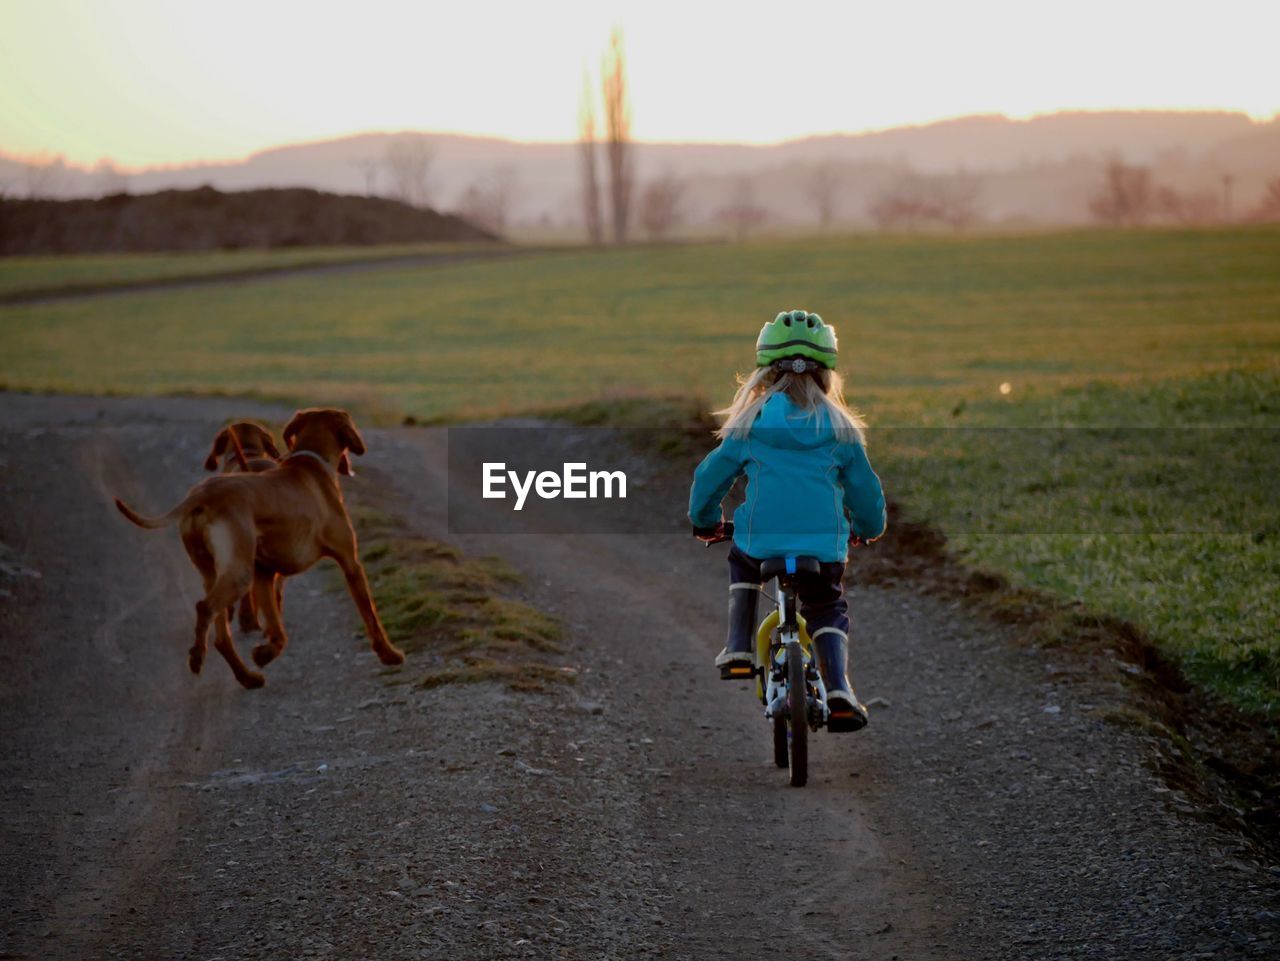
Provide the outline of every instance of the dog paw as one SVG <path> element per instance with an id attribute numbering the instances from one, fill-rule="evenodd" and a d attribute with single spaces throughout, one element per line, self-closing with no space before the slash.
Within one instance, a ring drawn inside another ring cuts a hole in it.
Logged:
<path id="1" fill-rule="evenodd" d="M 393 666 L 403 664 L 405 660 L 404 654 L 398 649 L 394 647 L 387 647 L 376 652 L 383 664 Z"/>
<path id="2" fill-rule="evenodd" d="M 205 656 L 203 652 L 193 650 L 189 652 L 188 661 L 189 670 L 194 674 L 200 674 Z"/>
<path id="3" fill-rule="evenodd" d="M 264 667 L 276 658 L 279 653 L 277 649 L 267 644 L 259 644 L 254 647 L 251 652 L 252 658 L 255 664 L 260 667 Z"/>
<path id="4" fill-rule="evenodd" d="M 262 674 L 254 672 L 245 672 L 245 674 L 237 679 L 245 689 L 255 689 L 263 687 L 266 682 L 265 678 Z"/>
<path id="5" fill-rule="evenodd" d="M 239 620 L 239 630 L 243 634 L 248 634 L 260 632 L 260 625 L 254 620 Z"/>

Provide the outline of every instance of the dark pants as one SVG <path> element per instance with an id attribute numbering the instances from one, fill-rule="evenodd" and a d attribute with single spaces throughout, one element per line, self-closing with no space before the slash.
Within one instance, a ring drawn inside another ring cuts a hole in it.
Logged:
<path id="1" fill-rule="evenodd" d="M 805 618 L 808 632 L 811 637 L 818 629 L 832 627 L 848 635 L 850 623 L 847 613 L 848 606 L 843 591 L 844 562 L 821 563 L 821 571 L 817 574 L 797 574 L 796 589 L 801 615 Z M 760 568 L 761 560 L 748 556 L 733 545 L 728 554 L 731 583 L 761 583 Z"/>

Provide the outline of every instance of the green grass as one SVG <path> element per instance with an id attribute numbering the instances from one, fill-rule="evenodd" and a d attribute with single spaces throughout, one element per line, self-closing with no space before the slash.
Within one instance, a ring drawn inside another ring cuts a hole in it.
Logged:
<path id="1" fill-rule="evenodd" d="M 283 250 L 250 250 L 180 253 L 0 257 L 0 298 L 17 294 L 125 286 L 154 281 L 171 281 L 179 279 L 203 279 L 221 275 L 236 275 L 260 271 L 315 266 L 492 247 L 480 244 L 406 244 L 400 245 L 292 248 Z"/>
<path id="2" fill-rule="evenodd" d="M 652 417 L 688 424 L 688 411 L 723 405 L 731 396 L 733 374 L 752 364 L 751 342 L 761 323 L 783 306 L 816 309 L 837 326 L 849 395 L 872 420 L 871 454 L 889 489 L 913 515 L 938 524 L 968 561 L 1090 609 L 1129 618 L 1179 657 L 1192 676 L 1242 704 L 1280 714 L 1276 667 L 1280 621 L 1274 493 L 1250 472 L 1276 454 L 1261 432 L 1219 433 L 1205 455 L 1202 435 L 1174 430 L 1190 425 L 1280 426 L 1275 404 L 1280 351 L 1280 228 L 1240 228 L 1194 231 L 1085 231 L 1033 236 L 890 237 L 536 254 L 517 259 L 459 263 L 0 308 L 0 383 L 14 389 L 141 393 L 219 392 L 352 407 L 364 417 L 428 421 L 572 407 L 581 423 Z M 1099 432 L 1065 445 L 1051 432 L 999 433 L 993 427 L 1115 427 L 1127 424 L 1167 430 Z M 686 431 L 669 442 L 684 450 L 700 442 Z"/>

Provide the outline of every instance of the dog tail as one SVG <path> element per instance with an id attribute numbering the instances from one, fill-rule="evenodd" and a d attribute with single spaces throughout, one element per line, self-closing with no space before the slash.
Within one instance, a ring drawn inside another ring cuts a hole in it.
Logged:
<path id="1" fill-rule="evenodd" d="M 131 522 L 144 529 L 160 529 L 167 526 L 180 515 L 186 504 L 185 500 L 164 515 L 151 518 L 140 515 L 119 498 L 115 498 L 114 503 L 121 513 Z"/>

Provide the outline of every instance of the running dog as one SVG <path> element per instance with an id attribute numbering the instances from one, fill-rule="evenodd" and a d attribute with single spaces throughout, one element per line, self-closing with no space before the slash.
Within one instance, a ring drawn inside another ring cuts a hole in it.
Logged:
<path id="1" fill-rule="evenodd" d="M 206 594 L 196 605 L 195 638 L 188 657 L 189 669 L 198 674 L 204 662 L 209 624 L 215 627 L 214 645 L 244 688 L 259 688 L 266 682 L 262 674 L 247 668 L 234 647 L 227 609 L 250 588 L 265 623 L 265 640 L 252 651 L 254 663 L 261 668 L 280 655 L 288 643 L 273 588 L 274 579 L 304 572 L 325 556 L 334 559 L 341 568 L 352 597 L 364 621 L 374 653 L 387 665 L 403 664 L 404 654 L 391 643 L 380 621 L 357 552 L 357 541 L 336 476 L 347 452 L 362 456 L 367 447 L 346 410 L 308 409 L 297 412 L 283 431 L 283 439 L 289 452 L 275 469 L 263 472 L 221 474 L 198 483 L 179 504 L 160 517 L 143 517 L 118 498 L 115 505 L 130 522 L 146 529 L 159 529 L 177 522 L 186 552 L 204 580 Z"/>

